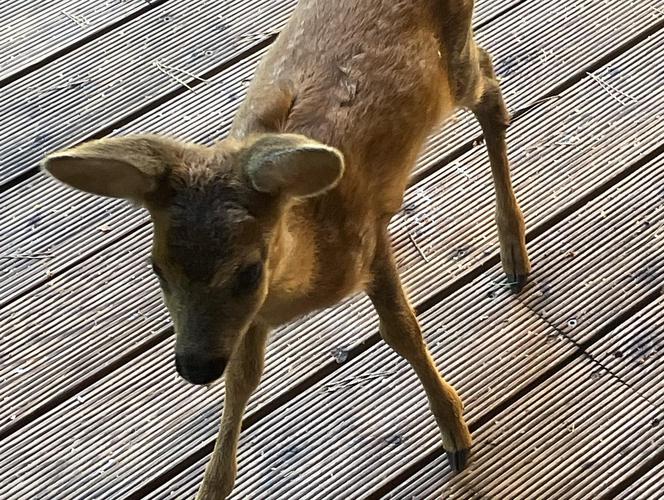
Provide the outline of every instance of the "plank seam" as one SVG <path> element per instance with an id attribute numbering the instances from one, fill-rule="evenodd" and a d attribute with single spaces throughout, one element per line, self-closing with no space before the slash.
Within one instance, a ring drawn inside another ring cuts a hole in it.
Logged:
<path id="1" fill-rule="evenodd" d="M 93 376 L 82 379 L 72 386 L 36 408 L 0 431 L 0 441 L 1 441 L 33 422 L 41 416 L 53 410 L 58 406 L 95 383 L 154 347 L 170 337 L 174 332 L 171 326 L 163 331 L 155 335 L 136 348 L 128 351 L 120 357 L 99 369 Z"/>
<path id="2" fill-rule="evenodd" d="M 646 461 L 639 467 L 611 488 L 605 494 L 600 497 L 602 499 L 613 499 L 626 490 L 631 485 L 664 461 L 664 449 L 662 449 Z"/>
<path id="3" fill-rule="evenodd" d="M 564 338 L 577 348 L 590 363 L 599 367 L 620 384 L 632 391 L 655 409 L 661 410 L 658 404 L 655 403 L 639 390 L 623 379 L 611 369 L 605 365 L 589 352 L 588 349 L 592 344 L 587 345 L 583 342 L 578 342 L 569 334 L 562 330 L 545 317 L 539 312 L 535 310 L 522 300 L 521 296 L 515 296 L 516 300 L 527 310 L 534 314 L 544 323 L 550 327 L 560 336 Z"/>

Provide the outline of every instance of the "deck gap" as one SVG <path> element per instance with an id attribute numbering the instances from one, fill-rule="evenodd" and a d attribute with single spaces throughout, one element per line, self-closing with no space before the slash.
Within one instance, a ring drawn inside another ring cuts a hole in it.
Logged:
<path id="1" fill-rule="evenodd" d="M 519 7 L 527 2 L 529 0 L 519 0 L 497 12 L 491 16 L 478 23 L 473 26 L 473 31 L 477 32 L 478 31 L 505 15 Z"/>
<path id="2" fill-rule="evenodd" d="M 594 356 L 589 350 L 592 344 L 587 345 L 583 342 L 579 342 L 567 333 L 560 329 L 540 313 L 532 308 L 528 304 L 523 302 L 519 296 L 515 298 L 523 307 L 534 315 L 553 330 L 561 337 L 570 343 L 581 352 L 584 358 L 592 364 L 598 367 L 606 373 L 619 384 L 625 387 L 653 407 L 653 409 L 660 411 L 659 405 L 652 401 L 638 389 L 634 387 L 628 382 L 622 379 L 620 376 Z"/>
<path id="3" fill-rule="evenodd" d="M 144 221 L 135 227 L 116 236 L 108 239 L 105 243 L 94 249 L 94 251 L 84 255 L 60 268 L 55 272 L 49 273 L 47 277 L 31 285 L 17 294 L 4 301 L 0 301 L 0 309 L 10 305 L 15 302 L 19 301 L 45 284 L 48 283 L 63 274 L 70 271 L 75 268 L 80 264 L 91 258 L 96 254 L 102 252 L 149 225 L 152 221 Z"/>
<path id="4" fill-rule="evenodd" d="M 154 347 L 169 337 L 174 333 L 172 327 L 169 327 L 153 336 L 137 347 L 128 351 L 121 356 L 101 368 L 92 375 L 81 379 L 75 384 L 19 418 L 0 431 L 0 442 L 14 433 L 20 430 L 54 409 L 79 393 L 87 389 L 95 383 L 107 376 L 124 365 L 130 362 Z"/>
<path id="5" fill-rule="evenodd" d="M 609 489 L 610 490 L 599 498 L 603 500 L 615 499 L 631 485 L 664 461 L 664 448 L 644 462 L 637 468 L 623 479 Z"/>

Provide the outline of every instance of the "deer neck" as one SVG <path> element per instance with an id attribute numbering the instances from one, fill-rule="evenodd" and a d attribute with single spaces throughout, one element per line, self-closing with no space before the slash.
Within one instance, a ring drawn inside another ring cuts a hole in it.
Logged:
<path id="1" fill-rule="evenodd" d="M 269 285 L 268 294 L 262 312 L 266 316 L 266 320 L 272 324 L 281 324 L 307 311 L 307 299 L 312 296 L 312 292 L 315 287 L 318 273 L 318 267 L 316 247 L 316 235 L 309 220 L 305 215 L 306 207 L 301 204 L 297 204 L 290 207 L 283 215 L 275 230 L 270 248 L 269 263 Z"/>

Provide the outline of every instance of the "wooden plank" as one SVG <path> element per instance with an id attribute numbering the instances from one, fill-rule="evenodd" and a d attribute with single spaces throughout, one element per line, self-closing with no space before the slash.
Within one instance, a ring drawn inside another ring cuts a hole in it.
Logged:
<path id="1" fill-rule="evenodd" d="M 617 497 L 619 500 L 631 500 L 654 499 L 664 497 L 664 461 L 662 461 L 638 479 L 624 492 Z"/>
<path id="2" fill-rule="evenodd" d="M 605 368 L 598 372 L 603 376 L 610 373 L 635 390 L 639 395 L 659 408 L 660 412 L 651 419 L 650 424 L 654 427 L 662 427 L 664 420 L 664 342 L 664 296 L 639 313 L 596 346 L 589 348 L 589 354 Z M 620 478 L 620 482 L 632 483 L 616 497 L 622 500 L 632 500 L 654 498 L 661 498 L 664 494 L 664 450 L 662 446 L 664 440 L 660 439 L 656 444 L 659 456 L 650 457 L 631 472 Z M 664 199 L 664 190 L 661 195 Z"/>
<path id="3" fill-rule="evenodd" d="M 143 0 L 67 0 L 55 2 L 42 2 L 37 8 L 31 0 L 13 0 L 0 7 L 0 19 L 4 20 L 4 25 L 0 26 L 0 85 L 7 81 L 27 72 L 38 69 L 39 65 L 89 41 L 109 30 L 121 26 L 148 11 L 165 5 L 165 0 L 150 2 Z"/>
<path id="4" fill-rule="evenodd" d="M 85 490 L 93 481 L 99 489 L 116 488 L 130 492 L 185 454 L 193 452 L 214 435 L 221 389 L 202 392 L 178 383 L 171 367 L 172 351 L 170 341 L 165 340 L 143 357 L 80 394 L 84 401 L 91 401 L 84 413 L 75 412 L 80 403 L 73 394 L 65 405 L 31 424 L 19 433 L 5 440 L 3 451 L 5 457 L 19 457 L 26 475 L 49 484 L 55 476 Z M 531 197 L 529 202 L 538 208 L 531 221 L 541 223 L 596 187 L 609 176 L 620 174 L 660 141 L 661 122 L 650 100 L 658 97 L 647 84 L 659 68 L 647 68 L 639 62 L 660 41 L 655 37 L 614 62 L 625 70 L 609 82 L 638 100 L 627 109 L 608 95 L 598 94 L 594 81 L 588 78 L 554 102 L 525 117 L 510 130 L 510 143 L 514 152 L 514 171 Z M 429 218 L 439 213 L 459 221 L 479 243 L 465 260 L 452 252 L 455 241 L 444 242 L 434 253 L 448 256 L 439 270 L 430 273 L 426 286 L 440 288 L 453 282 L 460 262 L 467 267 L 486 259 L 485 250 L 495 251 L 495 237 L 491 217 L 491 181 L 478 175 L 479 168 L 486 169 L 486 152 L 479 146 L 460 160 L 463 165 L 473 166 L 470 179 L 453 171 L 440 188 L 441 177 L 433 177 L 427 189 L 417 186 L 409 191 L 406 206 L 419 203 L 406 219 L 398 219 L 393 227 L 399 255 L 419 255 L 408 238 L 418 213 Z M 274 398 L 333 358 L 330 353 L 335 348 L 348 349 L 375 333 L 375 319 L 364 302 L 323 313 L 309 322 L 303 321 L 281 332 L 270 349 L 266 376 L 252 403 L 254 412 L 267 407 Z M 41 467 L 38 472 L 28 473 L 38 457 L 57 455 L 71 443 L 71 431 L 80 421 L 91 422 L 90 427 L 77 433 L 77 454 L 86 464 L 86 472 L 81 472 L 70 464 L 62 469 Z M 110 450 L 107 440 L 118 429 L 135 429 L 131 448 L 124 449 L 122 462 L 99 475 L 99 444 Z M 562 167 L 554 163 L 560 157 L 584 175 L 568 179 L 576 190 L 564 189 L 554 198 L 542 182 L 555 177 Z M 560 127 L 561 122 L 584 138 L 572 150 L 552 136 L 550 127 Z M 95 364 L 109 363 L 115 354 L 96 350 L 89 342 L 76 346 L 80 356 L 92 356 Z M 452 197 L 448 204 L 434 200 L 429 205 L 425 196 L 432 198 L 438 188 L 451 193 L 465 192 L 465 206 Z M 100 318 L 95 335 L 129 336 L 132 332 L 119 329 Z M 131 381 L 138 377 L 148 379 L 154 391 L 148 396 L 142 392 L 134 393 Z M 419 277 L 416 267 L 409 266 L 404 275 L 407 285 L 417 292 L 413 285 Z M 617 139 L 623 139 L 625 146 L 619 150 L 600 147 Z M 187 398 L 186 413 L 174 411 L 173 405 L 182 398 Z M 17 387 L 26 383 L 25 374 L 15 374 L 11 382 Z M 485 226 L 475 225 L 477 220 L 486 221 L 486 234 L 479 233 Z M 599 74 L 610 79 L 612 65 Z M 18 471 L 5 463 L 8 476 Z M 37 435 L 49 435 L 48 441 L 35 440 Z M 46 366 L 31 373 L 33 377 L 45 370 Z M 601 114 L 606 121 L 589 120 Z M 127 404 L 140 409 L 126 412 Z M 600 132 L 604 133 L 600 141 L 594 139 Z M 115 261 L 123 261 L 119 250 Z M 614 129 L 605 125 L 615 120 Z M 106 415 L 116 416 L 110 423 Z M 71 367 L 71 373 L 81 374 Z"/>
<path id="5" fill-rule="evenodd" d="M 480 30 L 479 36 L 496 58 L 499 71 L 504 72 L 506 92 L 512 109 L 521 110 L 535 102 L 557 85 L 591 69 L 597 58 L 606 53 L 605 47 L 627 43 L 659 23 L 656 13 L 646 4 L 635 7 L 616 1 L 608 7 L 598 4 L 587 5 L 568 1 L 553 9 L 548 4 L 524 5 Z M 29 179 L 0 195 L 0 207 L 13 213 L 14 217 L 4 224 L 0 220 L 0 254 L 46 253 L 46 259 L 0 259 L 0 306 L 48 279 L 46 270 L 53 276 L 145 223 L 140 213 L 132 212 L 121 202 L 79 195 L 40 176 Z M 249 77 L 254 68 L 247 62 L 246 70 L 222 72 L 194 94 L 189 92 L 119 129 L 117 133 L 136 131 L 165 132 L 208 143 L 224 135 L 234 110 L 245 92 L 239 81 Z M 418 172 L 422 172 L 475 137 L 480 131 L 474 119 L 462 112 L 458 120 L 433 137 L 419 164 Z M 562 10 L 567 17 L 562 26 L 556 25 L 556 37 L 543 36 L 540 26 L 544 22 L 553 24 Z M 493 8 L 511 5 L 503 2 L 478 2 L 478 19 L 486 20 Z M 32 150 L 30 157 L 21 159 L 25 166 L 33 165 L 41 153 Z M 89 229 L 101 226 L 113 229 L 103 234 Z M 63 146 L 72 138 L 63 135 L 55 147 Z M 559 53 L 560 57 L 546 56 L 552 52 Z M 20 140 L 31 141 L 31 135 Z"/>
<path id="6" fill-rule="evenodd" d="M 605 368 L 598 373 L 602 376 L 610 372 L 636 391 L 655 406 L 664 408 L 664 377 L 661 376 L 664 371 L 664 296 L 663 296 L 623 325 L 596 345 L 591 346 L 588 350 L 588 354 Z M 659 226 L 652 238 L 661 238 L 663 226 Z M 660 198 L 664 201 L 664 190 L 660 190 Z M 638 229 L 640 221 L 635 221 Z M 659 254 L 660 259 L 664 258 L 663 254 Z M 641 279 L 640 275 L 632 278 Z"/>
<path id="7" fill-rule="evenodd" d="M 548 306 L 569 312 L 589 302 L 587 327 L 597 335 L 607 323 L 599 305 L 606 300 L 613 308 L 612 320 L 631 307 L 641 290 L 662 294 L 664 267 L 654 280 L 616 298 L 611 297 L 612 284 L 626 272 L 647 267 L 649 253 L 664 255 L 664 241 L 654 237 L 660 224 L 664 225 L 664 200 L 660 192 L 664 177 L 664 155 L 620 183 L 536 240 L 530 248 L 538 264 L 533 284 L 522 297 L 511 296 L 491 282 L 501 273 L 497 267 L 424 315 L 422 321 L 433 356 L 442 371 L 462 393 L 470 422 L 488 421 L 477 433 L 470 471 L 453 477 L 442 458 L 434 475 L 419 479 L 415 485 L 430 482 L 438 486 L 436 494 L 446 499 L 474 495 L 491 498 L 595 498 L 609 486 L 610 477 L 621 477 L 658 449 L 655 443 L 664 437 L 664 428 L 651 423 L 662 410 L 615 376 L 602 376 L 597 361 L 586 360 L 574 340 L 556 328 L 531 305 L 542 294 L 541 282 L 566 289 L 566 297 Z M 440 439 L 422 391 L 408 365 L 380 343 L 246 431 L 240 442 L 238 482 L 232 498 L 366 498 L 408 465 L 440 447 Z M 173 491 L 180 498 L 192 494 L 201 478 L 198 465 L 154 492 L 154 499 Z M 567 268 L 558 241 L 572 234 L 582 251 L 576 258 L 585 264 L 583 273 Z M 507 401 L 564 358 L 570 361 L 544 382 L 529 389 L 527 395 L 494 416 L 495 405 Z M 654 222 L 649 231 L 636 231 L 633 220 L 647 215 Z M 650 390 L 657 387 L 663 374 L 659 371 L 641 382 Z M 606 281 L 587 284 L 597 266 L 603 267 Z M 616 258 L 606 261 L 606 248 L 616 249 Z M 482 318 L 488 316 L 490 328 L 482 329 Z M 643 252 L 628 251 L 636 243 Z M 401 492 L 393 498 L 411 498 Z"/>
<path id="8" fill-rule="evenodd" d="M 658 411 L 619 381 L 610 377 L 595 380 L 596 365 L 586 359 L 579 359 L 540 387 L 511 411 L 497 416 L 494 423 L 476 433 L 481 445 L 476 447 L 474 462 L 468 472 L 458 476 L 452 476 L 440 459 L 427 468 L 426 475 L 419 475 L 402 488 L 383 498 L 405 498 L 432 499 L 472 495 L 493 498 L 539 498 L 552 496 L 559 499 L 598 498 L 625 474 L 637 466 L 657 449 L 656 442 L 662 440 L 662 430 L 650 424 Z M 638 498 L 659 498 L 655 496 L 642 496 Z"/>
<path id="9" fill-rule="evenodd" d="M 139 343 L 147 341 L 169 324 L 169 319 L 162 305 L 159 291 L 145 253 L 145 245 L 151 234 L 150 228 L 144 228 L 135 242 L 121 249 L 106 250 L 93 259 L 78 267 L 65 277 L 53 280 L 49 287 L 21 300 L 21 307 L 25 312 L 5 310 L 0 313 L 0 327 L 5 335 L 0 341 L 2 361 L 0 396 L 4 401 L 0 412 L 3 429 L 25 413 L 55 397 L 61 391 L 76 385 L 82 373 L 103 369 L 105 365 Z M 96 293 L 79 293 L 95 289 Z"/>

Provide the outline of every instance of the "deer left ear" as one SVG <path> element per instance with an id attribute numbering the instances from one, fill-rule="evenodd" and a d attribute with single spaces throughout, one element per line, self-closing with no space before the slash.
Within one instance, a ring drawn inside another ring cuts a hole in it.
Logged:
<path id="1" fill-rule="evenodd" d="M 137 135 L 94 140 L 70 149 L 53 153 L 45 157 L 41 163 L 43 169 L 58 180 L 77 189 L 98 195 L 119 198 L 124 198 L 143 203 L 147 195 L 157 190 L 160 180 L 168 170 L 168 166 L 181 157 L 186 145 L 165 137 L 146 135 Z"/>
<path id="2" fill-rule="evenodd" d="M 296 197 L 307 197 L 317 195 L 334 187 L 340 179 L 344 170 L 344 161 L 342 153 L 338 150 L 302 136 L 293 134 L 269 134 L 260 138 L 250 146 L 246 168 L 254 188 L 258 191 L 275 194 L 280 192 Z"/>

